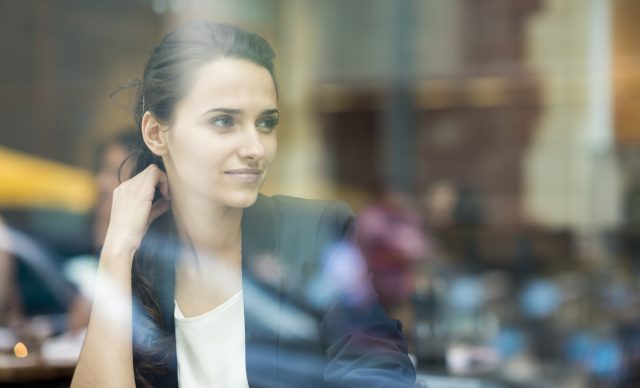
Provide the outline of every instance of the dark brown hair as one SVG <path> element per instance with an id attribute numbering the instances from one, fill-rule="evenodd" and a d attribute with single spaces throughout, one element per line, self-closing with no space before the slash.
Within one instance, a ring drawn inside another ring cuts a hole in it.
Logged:
<path id="1" fill-rule="evenodd" d="M 185 96 L 192 82 L 191 76 L 201 65 L 218 58 L 234 58 L 245 59 L 263 67 L 269 71 L 275 83 L 273 60 L 275 56 L 268 42 L 258 35 L 227 24 L 217 24 L 200 21 L 193 21 L 185 24 L 165 36 L 153 50 L 144 70 L 143 79 L 138 82 L 137 100 L 134 109 L 134 116 L 137 126 L 140 146 L 136 153 L 132 176 L 136 175 L 151 164 L 155 164 L 166 172 L 162 159 L 154 154 L 143 143 L 140 128 L 143 115 L 147 110 L 161 123 L 172 124 L 176 103 Z M 138 386 L 156 386 L 170 374 L 175 363 L 174 300 L 175 266 L 180 250 L 172 213 L 168 211 L 151 225 L 134 257 L 132 271 L 133 323 L 133 350 L 135 379 Z"/>

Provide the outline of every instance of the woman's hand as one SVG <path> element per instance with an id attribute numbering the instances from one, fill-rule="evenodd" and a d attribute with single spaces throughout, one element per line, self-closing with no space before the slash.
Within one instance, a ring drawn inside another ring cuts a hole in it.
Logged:
<path id="1" fill-rule="evenodd" d="M 72 387 L 102 386 L 125 387 L 135 387 L 132 348 L 132 322 L 131 269 L 134 253 L 138 248 L 150 224 L 161 215 L 170 209 L 170 196 L 167 176 L 155 165 L 150 165 L 136 176 L 121 184 L 114 190 L 110 220 L 104 245 L 101 254 L 94 295 L 93 306 L 85 340 L 72 380 Z M 161 191 L 162 198 L 153 203 L 156 186 Z"/>
<path id="2" fill-rule="evenodd" d="M 110 220 L 103 249 L 111 249 L 117 252 L 129 251 L 133 252 L 138 249 L 143 238 L 150 224 L 156 219 L 170 209 L 170 193 L 167 175 L 156 165 L 152 164 L 135 176 L 119 185 L 114 191 Z M 156 186 L 158 187 L 163 197 L 153 203 Z"/>

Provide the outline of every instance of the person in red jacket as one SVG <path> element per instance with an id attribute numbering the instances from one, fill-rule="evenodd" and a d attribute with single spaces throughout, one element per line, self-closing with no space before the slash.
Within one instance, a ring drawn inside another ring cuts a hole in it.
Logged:
<path id="1" fill-rule="evenodd" d="M 410 198 L 400 190 L 388 189 L 378 200 L 360 212 L 358 218 L 358 240 L 359 246 L 373 276 L 373 284 L 382 304 L 391 315 L 404 303 L 409 301 L 414 289 L 414 271 L 416 267 L 427 255 L 428 245 L 420 214 L 414 207 Z"/>

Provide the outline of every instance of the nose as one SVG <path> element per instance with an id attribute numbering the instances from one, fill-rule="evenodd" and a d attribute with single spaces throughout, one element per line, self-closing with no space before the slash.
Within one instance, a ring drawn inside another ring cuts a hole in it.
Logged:
<path id="1" fill-rule="evenodd" d="M 241 145 L 238 152 L 240 157 L 248 159 L 257 160 L 264 158 L 266 151 L 260 134 L 256 128 L 251 127 L 246 130 L 246 135 L 243 137 Z"/>

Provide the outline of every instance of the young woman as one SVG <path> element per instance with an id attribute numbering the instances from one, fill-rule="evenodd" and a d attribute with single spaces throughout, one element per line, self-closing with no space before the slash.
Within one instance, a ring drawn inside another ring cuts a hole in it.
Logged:
<path id="1" fill-rule="evenodd" d="M 132 177 L 114 191 L 110 222 L 102 251 L 92 314 L 72 386 L 183 386 L 190 387 L 303 386 L 412 386 L 416 376 L 397 322 L 388 320 L 363 276 L 336 284 L 328 268 L 348 267 L 361 276 L 353 250 L 346 249 L 354 218 L 345 203 L 304 200 L 281 196 L 267 197 L 258 193 L 277 151 L 276 128 L 279 118 L 272 49 L 263 38 L 229 25 L 189 22 L 166 36 L 152 53 L 141 80 L 135 115 L 140 131 L 140 147 Z M 344 254 L 328 254 L 332 246 Z M 327 265 L 339 258 L 340 265 Z"/>

